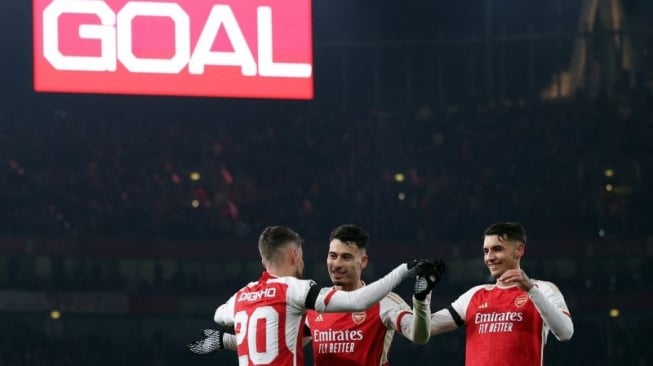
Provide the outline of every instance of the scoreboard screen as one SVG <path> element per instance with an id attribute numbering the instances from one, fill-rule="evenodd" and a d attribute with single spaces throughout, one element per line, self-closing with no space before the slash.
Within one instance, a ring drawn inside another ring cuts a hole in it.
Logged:
<path id="1" fill-rule="evenodd" d="M 286 99 L 313 99 L 313 70 L 311 0 L 158 0 L 154 1 L 108 0 L 33 0 L 34 48 L 34 87 L 37 92 L 53 92 L 125 94 Z"/>

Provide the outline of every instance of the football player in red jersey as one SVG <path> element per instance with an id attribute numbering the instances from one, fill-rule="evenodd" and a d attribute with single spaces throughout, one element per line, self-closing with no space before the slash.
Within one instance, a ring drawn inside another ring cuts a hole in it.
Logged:
<path id="1" fill-rule="evenodd" d="M 423 331 L 422 319 L 430 313 L 430 292 L 413 296 L 413 309 L 398 295 L 391 292 L 367 310 L 354 313 L 322 313 L 312 310 L 308 312 L 307 320 L 312 342 L 314 364 L 318 366 L 341 365 L 348 366 L 377 365 L 388 365 L 388 355 L 395 331 L 415 343 L 424 344 L 429 338 Z M 355 225 L 342 225 L 333 230 L 330 236 L 330 244 L 327 259 L 328 272 L 335 289 L 346 291 L 355 291 L 365 287 L 365 283 L 361 279 L 362 271 L 368 265 L 367 244 L 369 236 L 365 230 Z M 440 266 L 437 281 L 444 268 Z"/>
<path id="2" fill-rule="evenodd" d="M 492 366 L 543 365 L 543 350 L 549 331 L 560 341 L 569 340 L 573 334 L 573 323 L 563 296 L 557 287 L 551 282 L 530 279 L 520 267 L 520 260 L 524 256 L 527 237 L 524 227 L 517 223 L 501 222 L 492 225 L 485 231 L 483 247 L 484 261 L 492 277 L 496 280 L 495 284 L 475 286 L 463 294 L 449 306 L 431 315 L 431 336 L 466 326 L 466 366 Z"/>
<path id="3" fill-rule="evenodd" d="M 221 330 L 207 330 L 205 339 L 190 344 L 189 348 L 196 353 L 207 353 L 219 348 L 236 349 L 240 366 L 261 365 L 303 365 L 303 331 L 307 310 L 312 309 L 323 313 L 334 312 L 363 312 L 383 298 L 405 278 L 412 275 L 416 276 L 415 295 L 426 298 L 436 282 L 436 264 L 425 260 L 413 261 L 408 264 L 401 264 L 381 279 L 356 291 L 340 291 L 335 288 L 321 288 L 310 280 L 300 280 L 304 265 L 300 236 L 286 227 L 269 227 L 264 230 L 259 239 L 259 249 L 265 270 L 260 280 L 248 284 L 217 309 L 213 320 L 221 325 L 234 327 L 235 336 L 226 336 Z M 429 333 L 428 310 L 421 320 L 421 333 L 428 341 Z"/>

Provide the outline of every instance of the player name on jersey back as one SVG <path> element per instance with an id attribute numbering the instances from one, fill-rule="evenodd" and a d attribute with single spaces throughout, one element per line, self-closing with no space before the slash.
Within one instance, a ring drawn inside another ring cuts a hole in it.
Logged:
<path id="1" fill-rule="evenodd" d="M 258 301 L 265 298 L 274 298 L 276 295 L 276 288 L 266 288 L 259 291 L 249 292 L 241 292 L 237 300 L 238 301 L 247 301 L 249 302 Z"/>

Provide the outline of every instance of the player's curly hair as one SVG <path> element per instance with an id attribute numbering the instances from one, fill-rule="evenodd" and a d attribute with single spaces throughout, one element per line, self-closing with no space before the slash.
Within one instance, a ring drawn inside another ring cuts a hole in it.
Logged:
<path id="1" fill-rule="evenodd" d="M 494 224 L 493 224 L 488 228 L 484 231 L 484 236 L 497 235 L 500 240 L 506 240 L 523 243 L 525 245 L 527 241 L 527 237 L 525 228 L 521 224 L 517 222 L 499 222 Z"/>

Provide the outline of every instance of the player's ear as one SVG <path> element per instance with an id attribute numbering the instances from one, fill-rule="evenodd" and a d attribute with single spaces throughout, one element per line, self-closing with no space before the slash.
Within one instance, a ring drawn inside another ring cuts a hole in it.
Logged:
<path id="1" fill-rule="evenodd" d="M 525 252 L 525 245 L 522 243 L 517 243 L 516 250 L 515 248 L 516 257 L 520 260 L 523 256 Z"/>
<path id="2" fill-rule="evenodd" d="M 362 257 L 361 268 L 363 269 L 367 267 L 368 263 L 368 257 L 367 255 L 363 255 Z"/>
<path id="3" fill-rule="evenodd" d="M 288 252 L 290 263 L 294 265 L 294 264 L 298 263 L 301 258 L 301 253 L 299 249 L 299 247 L 292 247 Z"/>
<path id="4" fill-rule="evenodd" d="M 286 252 L 286 257 L 288 262 L 293 265 L 296 263 L 296 257 L 295 248 L 289 248 Z"/>

